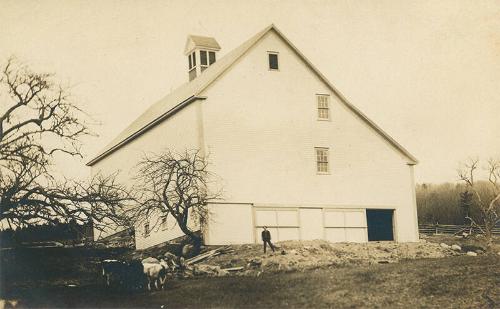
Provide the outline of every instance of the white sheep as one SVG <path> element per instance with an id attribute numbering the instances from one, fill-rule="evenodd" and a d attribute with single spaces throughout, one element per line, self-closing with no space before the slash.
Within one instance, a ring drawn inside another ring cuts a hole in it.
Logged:
<path id="1" fill-rule="evenodd" d="M 159 263 L 153 263 L 142 261 L 145 276 L 146 274 L 147 282 L 147 288 L 151 291 L 153 284 L 156 289 L 163 289 L 165 284 L 166 278 L 166 272 L 168 265 L 162 258 Z"/>

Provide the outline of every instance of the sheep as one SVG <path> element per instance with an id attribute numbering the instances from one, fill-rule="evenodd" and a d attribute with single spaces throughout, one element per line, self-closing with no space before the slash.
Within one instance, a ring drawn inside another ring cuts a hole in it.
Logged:
<path id="1" fill-rule="evenodd" d="M 166 278 L 166 274 L 168 267 L 168 265 L 162 258 L 159 263 L 151 263 L 143 261 L 142 263 L 144 272 L 146 276 L 147 280 L 147 288 L 151 291 L 153 284 L 156 289 L 163 289 L 165 284 Z"/>

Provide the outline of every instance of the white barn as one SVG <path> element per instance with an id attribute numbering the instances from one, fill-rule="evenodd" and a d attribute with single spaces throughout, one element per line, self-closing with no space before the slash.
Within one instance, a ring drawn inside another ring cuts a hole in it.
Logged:
<path id="1" fill-rule="evenodd" d="M 418 160 L 344 98 L 340 93 L 275 26 L 271 25 L 220 59 L 216 59 L 220 46 L 213 38 L 190 36 L 184 49 L 189 61 L 189 82 L 182 86 L 151 106 L 88 163 L 94 173 L 111 173 L 121 170 L 122 181 L 131 181 L 130 171 L 146 152 L 160 152 L 166 149 L 181 152 L 187 149 L 198 149 L 205 154 L 210 154 L 210 170 L 221 178 L 224 191 L 223 202 L 209 204 L 211 218 L 203 233 L 205 243 L 210 245 L 260 242 L 261 226 L 268 226 L 274 241 L 294 239 L 324 239 L 334 242 L 364 242 L 370 240 L 394 240 L 400 242 L 413 242 L 418 240 L 418 230 L 413 169 Z M 143 234 L 143 227 L 136 228 L 136 248 L 143 249 L 182 235 L 173 222 L 166 222 L 159 230 Z"/>

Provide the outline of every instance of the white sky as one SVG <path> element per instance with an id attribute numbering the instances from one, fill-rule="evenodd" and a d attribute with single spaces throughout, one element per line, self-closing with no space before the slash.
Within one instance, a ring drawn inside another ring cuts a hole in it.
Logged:
<path id="1" fill-rule="evenodd" d="M 304 1 L 75 1 L 12 1 L 0 0 L 0 62 L 13 54 L 37 70 L 54 72 L 62 82 L 71 84 L 75 100 L 103 125 L 93 128 L 101 137 L 85 140 L 86 162 L 147 107 L 187 80 L 187 58 L 182 54 L 187 34 L 214 36 L 221 46 L 219 58 L 273 22 L 327 77 L 346 97 L 420 160 L 416 168 L 416 182 L 455 181 L 457 164 L 470 156 L 478 156 L 483 159 L 500 154 L 500 1 Z M 65 161 L 59 167 L 71 176 L 87 175 L 90 171 L 80 163 Z"/>

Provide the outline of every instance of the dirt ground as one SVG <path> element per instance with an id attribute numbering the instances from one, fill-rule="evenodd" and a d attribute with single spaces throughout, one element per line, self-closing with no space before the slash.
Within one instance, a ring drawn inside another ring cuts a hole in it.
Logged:
<path id="1" fill-rule="evenodd" d="M 456 256 L 434 259 L 405 260 L 399 263 L 337 267 L 325 267 L 302 272 L 264 273 L 257 277 L 248 276 L 238 277 L 234 276 L 209 278 L 205 277 L 190 279 L 169 281 L 166 290 L 147 293 L 119 293 L 106 290 L 96 285 L 89 285 L 73 287 L 62 286 L 28 287 L 18 288 L 7 296 L 9 300 L 15 299 L 19 308 L 285 308 L 437 308 L 500 308 L 500 257 L 492 255 L 476 256 Z"/>
<path id="2" fill-rule="evenodd" d="M 204 265 L 221 269 L 233 267 L 243 267 L 242 271 L 197 273 L 197 275 L 170 279 L 166 290 L 147 293 L 126 293 L 107 290 L 101 285 L 99 261 L 108 258 L 131 257 L 132 251 L 100 250 L 94 252 L 82 249 L 72 250 L 57 248 L 44 250 L 36 249 L 2 253 L 0 299 L 18 301 L 17 305 L 25 308 L 42 307 L 46 308 L 61 307 L 145 307 L 152 308 L 203 307 L 334 307 L 338 308 L 361 307 L 389 307 L 500 308 L 500 257 L 497 253 L 500 239 L 496 238 L 492 250 L 486 253 L 480 239 L 462 239 L 451 236 L 424 237 L 420 243 L 399 244 L 391 242 L 372 242 L 364 244 L 344 243 L 334 244 L 324 241 L 282 242 L 274 253 L 263 254 L 261 244 L 230 246 L 227 253 L 205 260 L 196 266 Z M 441 243 L 461 246 L 463 250 L 459 251 L 441 247 Z M 467 250 L 476 250 L 480 253 L 475 257 L 465 255 Z M 154 252 L 141 252 L 141 256 L 162 253 L 157 247 Z"/>

